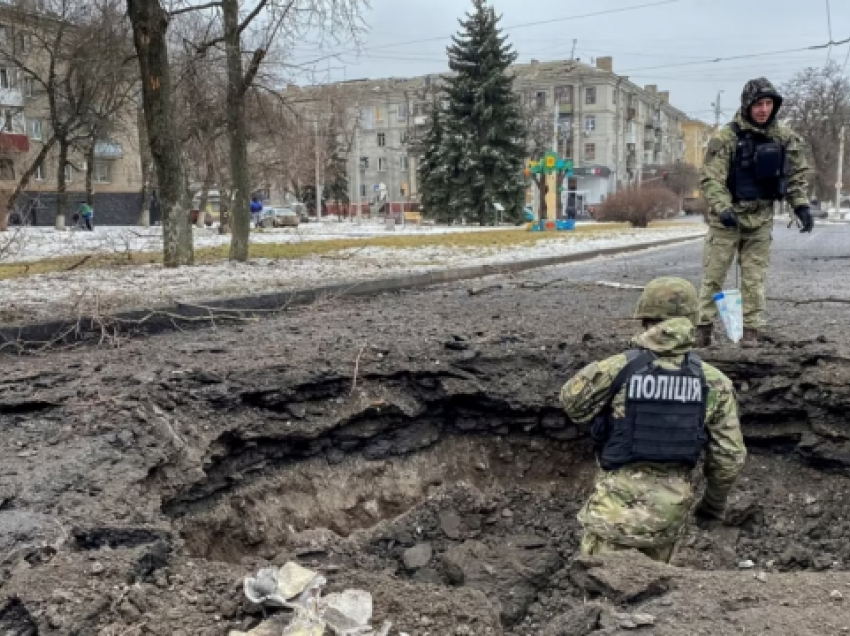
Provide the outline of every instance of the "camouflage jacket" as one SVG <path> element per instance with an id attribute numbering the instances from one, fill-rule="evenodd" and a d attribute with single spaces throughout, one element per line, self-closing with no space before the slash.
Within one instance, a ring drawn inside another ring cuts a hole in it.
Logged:
<path id="1" fill-rule="evenodd" d="M 734 205 L 727 184 L 727 179 L 731 169 L 737 145 L 737 136 L 729 125 L 717 131 L 709 143 L 701 173 L 700 191 L 709 205 L 709 224 L 715 227 L 723 227 L 718 217 L 726 209 L 733 208 L 737 215 L 741 227 L 745 229 L 755 229 L 773 221 L 773 201 L 740 202 Z M 743 118 L 739 110 L 733 121 L 743 130 L 755 130 L 770 137 L 784 145 L 789 158 L 791 172 L 789 176 L 786 200 L 792 208 L 809 204 L 807 176 L 809 169 L 804 154 L 803 142 L 791 129 L 776 122 L 771 123 L 766 129 L 757 128 Z"/>
<path id="2" fill-rule="evenodd" d="M 615 471 L 599 471 L 594 492 L 579 514 L 579 519 L 586 530 L 614 543 L 635 547 L 649 547 L 666 544 L 676 540 L 693 504 L 693 471 L 661 464 L 643 464 L 627 466 Z M 725 375 L 711 365 L 703 363 L 703 369 L 709 388 L 707 399 L 706 425 L 708 439 L 703 468 L 706 484 L 705 500 L 714 507 L 722 509 L 744 463 L 746 452 L 738 418 L 737 401 L 732 383 Z M 610 385 L 628 361 L 623 353 L 589 365 L 563 386 L 560 397 L 568 416 L 579 425 L 589 424 L 604 409 Z M 656 326 L 633 340 L 634 347 L 651 350 L 659 356 L 654 364 L 677 368 L 694 345 L 694 327 L 686 318 L 674 318 Z M 622 417 L 625 413 L 625 388 L 612 399 L 612 415 Z"/>

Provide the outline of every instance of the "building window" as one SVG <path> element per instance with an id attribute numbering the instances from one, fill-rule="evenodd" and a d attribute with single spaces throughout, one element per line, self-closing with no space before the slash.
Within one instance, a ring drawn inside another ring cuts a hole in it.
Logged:
<path id="1" fill-rule="evenodd" d="M 32 37 L 30 33 L 20 32 L 17 37 L 17 44 L 18 52 L 24 54 L 28 52 L 31 49 Z"/>
<path id="2" fill-rule="evenodd" d="M 400 142 L 401 144 L 405 144 L 409 143 L 409 132 L 407 131 L 401 131 L 400 134 Z"/>
<path id="3" fill-rule="evenodd" d="M 10 159 L 0 159 L 0 180 L 7 180 L 5 181 L 15 180 L 15 173 L 13 161 Z"/>
<path id="4" fill-rule="evenodd" d="M 33 140 L 39 141 L 43 140 L 43 125 L 41 120 L 37 119 L 31 119 L 30 122 L 30 138 Z"/>
<path id="5" fill-rule="evenodd" d="M 597 95 L 597 91 L 596 87 L 588 87 L 586 90 L 586 104 L 591 105 L 596 103 Z"/>
<path id="6" fill-rule="evenodd" d="M 585 130 L 590 132 L 595 130 L 596 119 L 594 115 L 590 115 L 585 117 Z"/>
<path id="7" fill-rule="evenodd" d="M 367 156 L 361 156 L 360 159 L 360 166 L 361 170 L 364 170 L 369 168 L 369 157 Z"/>
<path id="8" fill-rule="evenodd" d="M 382 157 L 378 159 L 378 172 L 386 172 L 387 170 L 387 159 L 383 157 Z"/>
<path id="9" fill-rule="evenodd" d="M 96 183 L 111 183 L 111 163 L 104 161 L 95 161 L 93 168 L 93 178 Z"/>
<path id="10" fill-rule="evenodd" d="M 545 109 L 547 100 L 547 94 L 544 90 L 536 93 L 536 105 L 538 109 Z"/>
<path id="11" fill-rule="evenodd" d="M 405 122 L 408 120 L 409 110 L 408 103 L 398 104 L 397 113 L 397 120 L 401 122 Z"/>
<path id="12" fill-rule="evenodd" d="M 409 168 L 409 157 L 406 155 L 402 155 L 400 158 L 400 169 L 406 172 Z"/>
<path id="13" fill-rule="evenodd" d="M 595 149 L 596 143 L 587 143 L 584 147 L 585 160 L 590 161 L 595 161 L 596 157 L 595 153 L 596 147 Z"/>
<path id="14" fill-rule="evenodd" d="M 360 188 L 360 196 L 361 198 L 366 196 L 366 185 L 361 185 Z"/>
<path id="15" fill-rule="evenodd" d="M 25 97 L 31 98 L 35 96 L 35 78 L 24 78 L 23 82 L 24 94 Z"/>
<path id="16" fill-rule="evenodd" d="M 35 171 L 34 176 L 37 181 L 43 181 L 44 179 L 44 173 L 43 166 L 44 165 L 40 164 L 36 167 Z"/>
<path id="17" fill-rule="evenodd" d="M 3 67 L 4 68 L 0 68 L 0 89 L 8 89 L 12 87 L 12 80 L 14 72 L 12 69 L 7 68 Z"/>
<path id="18" fill-rule="evenodd" d="M 386 146 L 386 134 L 382 132 L 377 134 L 377 144 L 380 148 Z"/>
<path id="19" fill-rule="evenodd" d="M 67 183 L 71 183 L 73 179 L 73 174 L 74 172 L 73 168 L 70 164 L 66 164 L 65 167 L 65 182 Z"/>

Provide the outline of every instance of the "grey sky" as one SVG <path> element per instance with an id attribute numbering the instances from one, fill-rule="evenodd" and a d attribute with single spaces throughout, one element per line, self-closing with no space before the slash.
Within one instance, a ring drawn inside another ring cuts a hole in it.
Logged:
<path id="1" fill-rule="evenodd" d="M 671 90 L 671 103 L 694 117 L 713 121 L 712 105 L 718 90 L 725 90 L 721 100 L 725 116 L 730 118 L 737 106 L 744 81 L 763 75 L 779 84 L 804 67 L 824 65 L 828 50 L 804 51 L 713 63 L 701 63 L 708 59 L 795 49 L 829 42 L 826 0 L 674 0 L 668 4 L 573 20 L 558 19 L 664 1 L 660 0 L 490 0 L 503 17 L 502 24 L 519 55 L 519 61 L 566 59 L 576 38 L 576 56 L 585 62 L 602 55 L 614 56 L 614 71 L 628 76 L 638 84 L 658 84 L 661 90 Z M 296 62 L 305 62 L 337 50 L 340 57 L 319 63 L 319 78 L 333 80 L 416 75 L 446 70 L 445 48 L 458 26 L 457 20 L 472 6 L 468 0 L 371 0 L 371 9 L 364 14 L 369 30 L 362 38 L 363 48 L 359 56 L 349 45 L 319 50 L 306 45 L 296 51 Z M 833 41 L 850 38 L 850 0 L 830 0 Z M 832 48 L 831 56 L 843 66 L 850 44 Z M 511 28 L 532 22 L 543 22 L 539 25 Z M 420 42 L 435 37 L 438 41 Z M 695 62 L 700 64 L 670 66 Z"/>

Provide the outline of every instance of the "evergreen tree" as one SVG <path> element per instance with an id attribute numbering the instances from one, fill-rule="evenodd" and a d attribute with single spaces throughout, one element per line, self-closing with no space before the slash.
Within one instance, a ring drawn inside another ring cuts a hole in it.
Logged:
<path id="1" fill-rule="evenodd" d="M 442 116 L 439 104 L 436 100 L 432 107 L 430 126 L 422 142 L 419 163 L 419 175 L 422 207 L 425 215 L 441 223 L 449 223 L 455 220 L 450 213 L 450 206 L 449 167 L 445 162 L 443 143 L 444 139 Z"/>
<path id="2" fill-rule="evenodd" d="M 464 216 L 483 225 L 495 222 L 497 215 L 494 204 L 499 203 L 505 207 L 505 218 L 513 220 L 521 218 L 524 199 L 525 185 L 522 173 L 525 159 L 524 132 L 518 97 L 513 90 L 513 80 L 507 71 L 517 57 L 498 27 L 500 18 L 485 0 L 473 0 L 474 10 L 461 24 L 461 33 L 453 37 L 453 45 L 448 48 L 450 69 L 456 74 L 447 81 L 448 108 L 445 115 L 441 158 L 448 169 L 449 213 L 454 217 Z"/>

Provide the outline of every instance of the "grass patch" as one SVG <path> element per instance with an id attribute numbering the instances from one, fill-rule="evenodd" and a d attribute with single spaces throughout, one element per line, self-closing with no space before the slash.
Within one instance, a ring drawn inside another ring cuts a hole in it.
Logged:
<path id="1" fill-rule="evenodd" d="M 365 238 L 354 238 L 327 240 L 311 240 L 294 243 L 255 243 L 250 246 L 250 258 L 295 259 L 335 254 L 345 250 L 367 247 L 378 247 L 404 249 L 438 246 L 461 249 L 486 248 L 494 249 L 513 246 L 532 245 L 542 241 L 568 239 L 629 229 L 629 224 L 606 224 L 602 225 L 579 225 L 574 232 L 529 232 L 523 229 L 448 233 L 442 234 L 393 235 Z M 40 274 L 78 270 L 110 269 L 162 263 L 161 252 L 130 252 L 119 254 L 97 254 L 66 256 L 27 262 L 0 264 L 0 280 L 24 277 Z M 195 253 L 196 264 L 205 264 L 228 258 L 229 245 L 197 249 Z M 670 227 L 675 223 L 660 223 L 655 227 Z"/>

